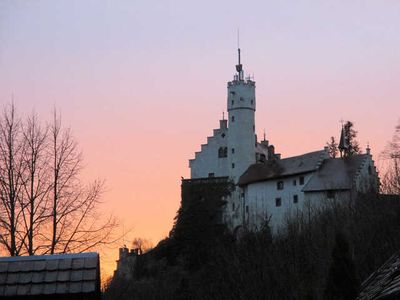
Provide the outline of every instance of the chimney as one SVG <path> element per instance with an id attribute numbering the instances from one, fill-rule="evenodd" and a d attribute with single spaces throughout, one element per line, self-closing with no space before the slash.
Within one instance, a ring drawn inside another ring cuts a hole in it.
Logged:
<path id="1" fill-rule="evenodd" d="M 275 155 L 275 150 L 273 145 L 269 145 L 268 148 L 268 160 L 273 159 Z"/>
<path id="2" fill-rule="evenodd" d="M 220 129 L 226 129 L 227 127 L 227 120 L 225 119 L 221 120 L 220 121 Z"/>

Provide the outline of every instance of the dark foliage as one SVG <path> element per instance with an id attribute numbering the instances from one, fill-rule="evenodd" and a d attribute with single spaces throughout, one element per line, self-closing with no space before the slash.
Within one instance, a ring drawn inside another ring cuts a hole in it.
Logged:
<path id="1" fill-rule="evenodd" d="M 347 121 L 344 125 L 345 138 L 347 142 L 348 146 L 348 147 L 345 151 L 344 156 L 351 156 L 354 154 L 358 154 L 360 153 L 360 149 L 358 141 L 356 140 L 357 134 L 358 133 L 354 128 L 354 123 L 350 121 Z"/>
<path id="2" fill-rule="evenodd" d="M 331 136 L 330 141 L 326 144 L 328 148 L 329 156 L 332 158 L 336 158 L 339 152 L 338 145 L 338 144 L 333 136 Z"/>
<path id="3" fill-rule="evenodd" d="M 332 252 L 332 261 L 330 266 L 325 294 L 325 299 L 330 300 L 352 300 L 356 299 L 358 293 L 359 285 L 356 275 L 355 266 L 351 256 L 349 244 L 347 238 L 343 232 L 339 230 L 336 234 L 335 239 L 335 245 Z"/>

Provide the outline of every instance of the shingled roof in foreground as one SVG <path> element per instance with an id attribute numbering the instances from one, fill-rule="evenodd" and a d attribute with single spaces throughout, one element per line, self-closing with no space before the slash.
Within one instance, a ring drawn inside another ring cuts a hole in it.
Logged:
<path id="1" fill-rule="evenodd" d="M 390 258 L 376 271 L 372 274 L 362 283 L 361 287 L 361 291 L 357 299 L 358 300 L 367 300 L 378 299 L 383 300 L 396 299 L 400 299 L 400 253 L 396 253 Z"/>
<path id="2" fill-rule="evenodd" d="M 68 295 L 72 294 L 77 295 L 100 295 L 100 282 L 99 255 L 96 253 L 81 253 L 79 254 L 68 254 L 12 257 L 0 257 L 0 297 L 14 297 L 18 296 L 22 298 L 28 296 L 53 295 L 58 298 L 56 295 Z M 96 297 L 88 297 L 91 299 L 96 299 Z M 76 299 L 74 297 L 69 299 Z"/>

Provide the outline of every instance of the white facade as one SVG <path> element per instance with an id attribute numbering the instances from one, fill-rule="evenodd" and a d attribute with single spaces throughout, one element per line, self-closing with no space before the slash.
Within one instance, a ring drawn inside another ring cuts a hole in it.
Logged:
<path id="1" fill-rule="evenodd" d="M 252 183 L 245 187 L 244 188 L 245 218 L 245 226 L 252 230 L 259 230 L 265 224 L 266 220 L 269 220 L 269 225 L 273 231 L 276 231 L 289 215 L 303 209 L 305 205 L 305 196 L 302 190 L 304 186 L 312 176 L 312 172 L 307 174 L 303 174 L 291 176 L 274 180 Z"/>
<path id="2" fill-rule="evenodd" d="M 358 193 L 375 192 L 379 191 L 379 184 L 378 175 L 372 157 L 367 149 L 367 154 L 354 155 L 350 158 L 331 158 L 325 157 L 322 161 L 317 163 L 313 171 L 305 173 L 297 174 L 294 168 L 294 175 L 286 174 L 282 177 L 277 174 L 271 178 L 259 181 L 251 182 L 242 186 L 244 192 L 245 218 L 245 226 L 252 230 L 259 230 L 268 219 L 270 228 L 275 232 L 283 228 L 288 218 L 300 213 L 312 214 L 317 210 L 345 202 L 351 203 Z M 281 160 L 283 166 L 285 161 L 296 160 L 296 157 Z"/>
<path id="3" fill-rule="evenodd" d="M 191 178 L 222 177 L 229 176 L 228 159 L 228 131 L 227 124 L 227 120 L 220 120 L 220 129 L 215 129 L 213 136 L 207 138 L 207 144 L 201 145 L 201 151 L 195 153 L 195 159 L 190 160 L 189 164 L 191 171 Z"/>

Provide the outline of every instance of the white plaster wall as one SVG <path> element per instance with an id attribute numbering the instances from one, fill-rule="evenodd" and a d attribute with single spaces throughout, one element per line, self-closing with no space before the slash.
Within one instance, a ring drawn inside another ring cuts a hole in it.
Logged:
<path id="1" fill-rule="evenodd" d="M 357 191 L 360 192 L 368 192 L 371 188 L 376 190 L 377 192 L 379 188 L 379 183 L 378 174 L 371 155 L 366 155 L 365 161 L 359 170 L 359 172 L 357 176 L 356 177 L 355 186 Z"/>
<path id="2" fill-rule="evenodd" d="M 228 155 L 229 163 L 230 176 L 236 183 L 240 177 L 250 165 L 256 162 L 255 153 L 256 153 L 255 126 L 255 111 L 256 107 L 255 92 L 255 83 L 252 81 L 233 81 L 228 83 L 228 92 L 227 103 L 229 123 Z M 234 153 L 232 153 L 232 149 L 234 149 Z"/>
<path id="3" fill-rule="evenodd" d="M 220 147 L 228 147 L 228 130 L 223 128 L 214 130 L 214 136 L 207 138 L 207 144 L 202 144 L 200 152 L 196 152 L 195 159 L 189 161 L 189 166 L 191 169 L 191 178 L 201 178 L 208 177 L 210 173 L 214 173 L 214 177 L 225 176 L 229 176 L 228 167 L 228 162 L 229 152 L 227 157 L 221 159 L 218 155 L 218 151 Z M 222 134 L 225 134 L 225 137 L 222 137 Z"/>
<path id="4" fill-rule="evenodd" d="M 328 193 L 327 191 L 309 192 L 305 193 L 305 197 L 306 209 L 311 209 L 311 213 L 322 208 L 332 208 L 337 204 L 350 203 L 351 197 L 351 190 L 335 190 L 333 198 L 327 198 Z"/>
<path id="5" fill-rule="evenodd" d="M 245 206 L 248 206 L 248 212 L 245 208 L 245 222 L 250 229 L 256 230 L 261 228 L 266 217 L 270 217 L 270 225 L 273 231 L 276 231 L 284 222 L 287 215 L 296 212 L 304 207 L 304 194 L 301 190 L 311 177 L 313 173 L 309 173 L 305 174 L 292 176 L 286 178 L 267 181 L 249 184 L 244 190 L 244 198 Z M 284 181 L 284 188 L 281 190 L 277 190 L 277 181 Z M 298 194 L 298 204 L 293 203 L 293 196 Z M 277 207 L 276 204 L 276 198 L 281 198 L 281 206 Z M 300 176 L 304 176 L 304 184 L 300 186 L 299 181 Z M 292 185 L 294 180 L 296 180 L 296 185 Z"/>

